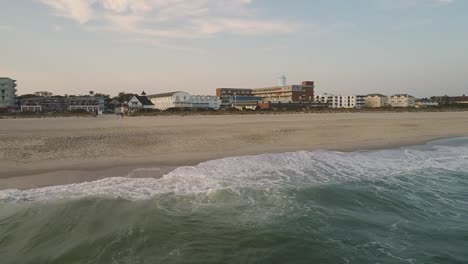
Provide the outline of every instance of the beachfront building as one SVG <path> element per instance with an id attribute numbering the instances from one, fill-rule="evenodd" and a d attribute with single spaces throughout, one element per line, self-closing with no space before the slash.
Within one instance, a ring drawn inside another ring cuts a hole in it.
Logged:
<path id="1" fill-rule="evenodd" d="M 462 96 L 460 96 L 452 97 L 453 102 L 456 104 L 462 104 L 467 105 L 468 103 L 468 96 L 464 95 Z"/>
<path id="2" fill-rule="evenodd" d="M 339 96 L 328 94 L 320 94 L 322 95 L 317 95 L 315 98 L 316 102 L 324 104 L 328 104 L 329 109 L 330 108 L 337 108 L 350 109 L 354 108 L 359 109 L 365 107 L 365 96 L 360 95 L 344 96 L 339 95 Z"/>
<path id="3" fill-rule="evenodd" d="M 127 103 L 129 110 L 153 109 L 155 109 L 155 106 L 153 102 L 147 97 L 145 92 L 141 92 L 143 93 L 140 95 L 134 95 Z"/>
<path id="4" fill-rule="evenodd" d="M 301 102 L 314 101 L 314 91 L 315 87 L 314 82 L 310 81 L 305 81 L 300 85 L 289 85 L 269 87 L 253 89 L 252 94 L 253 96 L 262 97 L 263 101 L 270 102 L 281 102 L 285 103 L 290 102 Z"/>
<path id="5" fill-rule="evenodd" d="M 336 95 L 325 93 L 314 96 L 316 97 L 315 98 L 315 101 L 319 103 L 328 104 L 330 104 L 335 96 Z"/>
<path id="6" fill-rule="evenodd" d="M 42 103 L 41 105 L 42 99 L 39 97 L 34 97 L 32 98 L 20 99 L 20 108 L 21 112 L 34 112 L 34 113 L 38 112 L 42 112 Z"/>
<path id="7" fill-rule="evenodd" d="M 81 96 L 77 97 L 71 97 L 67 99 L 69 107 L 68 108 L 69 111 L 81 111 L 94 112 L 98 114 L 102 114 L 104 110 L 105 106 L 104 105 L 104 99 L 100 97 L 88 96 Z"/>
<path id="8" fill-rule="evenodd" d="M 221 98 L 222 102 L 222 107 L 226 108 L 228 107 L 232 107 L 232 102 L 237 101 L 235 97 L 246 97 L 245 100 L 249 97 L 257 97 L 262 99 L 262 102 L 296 103 L 303 102 L 314 102 L 314 95 L 315 83 L 312 81 L 305 81 L 298 85 L 287 85 L 287 80 L 285 76 L 280 76 L 278 85 L 276 86 L 260 88 L 217 88 L 216 91 L 217 96 Z"/>
<path id="9" fill-rule="evenodd" d="M 437 107 L 439 106 L 439 103 L 436 101 L 430 99 L 424 98 L 422 99 L 417 99 L 415 105 L 415 107 L 420 108 Z"/>
<path id="10" fill-rule="evenodd" d="M 192 109 L 211 109 L 218 110 L 221 105 L 221 100 L 218 96 L 200 95 L 192 95 L 188 93 L 179 91 L 177 92 L 166 93 L 153 95 L 148 96 L 148 97 L 154 105 L 156 109 L 162 110 L 173 109 L 185 109 L 183 108 Z"/>
<path id="11" fill-rule="evenodd" d="M 393 107 L 402 108 L 415 107 L 416 103 L 415 97 L 407 94 L 398 94 L 390 96 L 389 101 L 389 105 L 391 105 Z"/>
<path id="12" fill-rule="evenodd" d="M 95 112 L 99 114 L 103 112 L 105 107 L 105 102 L 104 98 L 100 97 L 88 96 L 72 96 L 68 97 L 60 96 L 49 96 L 45 97 L 27 96 L 20 99 L 20 106 L 21 112 L 31 112 L 54 113 L 60 113 L 70 111 L 79 111 L 79 110 L 91 112 Z"/>
<path id="13" fill-rule="evenodd" d="M 206 95 L 192 95 L 190 99 L 192 106 L 191 105 L 192 108 L 205 109 L 210 109 L 219 110 L 221 105 L 221 100 L 220 98 L 216 96 Z"/>
<path id="14" fill-rule="evenodd" d="M 252 95 L 252 89 L 244 88 L 217 88 L 216 91 L 216 96 L 218 96 L 221 100 L 221 108 L 229 108 L 233 107 L 233 103 L 237 98 L 242 97 L 251 97 Z"/>
<path id="15" fill-rule="evenodd" d="M 450 106 L 448 105 L 457 106 L 463 106 L 461 107 L 468 105 L 468 96 L 464 95 L 460 96 L 456 96 L 452 97 L 447 95 L 443 96 L 434 96 L 430 98 L 431 101 L 435 101 L 436 102 L 441 106 Z"/>
<path id="16" fill-rule="evenodd" d="M 239 110 L 244 110 L 248 109 L 252 110 L 256 110 L 260 102 L 262 102 L 262 98 L 261 97 L 251 96 L 235 96 L 230 98 L 229 103 L 229 107 L 231 108 L 235 108 Z"/>
<path id="17" fill-rule="evenodd" d="M 329 105 L 325 103 L 316 102 L 312 101 L 313 102 L 292 102 L 288 103 L 276 102 L 260 102 L 258 105 L 257 109 L 268 110 L 302 110 L 321 109 L 325 109 L 329 108 Z"/>
<path id="18" fill-rule="evenodd" d="M 370 94 L 365 97 L 365 107 L 372 108 L 378 108 L 385 107 L 389 105 L 388 98 L 386 95 L 378 94 Z"/>
<path id="19" fill-rule="evenodd" d="M 65 97 L 56 97 L 52 96 L 50 97 L 32 97 L 20 99 L 20 106 L 21 112 L 42 112 L 47 113 L 60 112 L 66 112 L 69 106 L 68 102 Z"/>
<path id="20" fill-rule="evenodd" d="M 6 78 L 2 77 L 1 79 L 0 77 L 0 111 L 5 111 L 10 112 L 17 108 L 16 91 L 17 83 L 16 85 L 16 80 L 14 80 L 10 78 Z"/>
<path id="21" fill-rule="evenodd" d="M 164 93 L 160 94 L 152 95 L 148 96 L 148 97 L 154 105 L 156 109 L 163 110 L 171 109 L 176 108 L 190 108 L 191 106 L 190 97 L 191 95 L 185 92 L 181 92 L 179 91 L 177 92 Z"/>

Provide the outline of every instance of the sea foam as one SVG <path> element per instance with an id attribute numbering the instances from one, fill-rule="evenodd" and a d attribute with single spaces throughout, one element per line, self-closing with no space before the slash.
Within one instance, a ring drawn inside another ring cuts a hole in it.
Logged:
<path id="1" fill-rule="evenodd" d="M 247 189 L 262 190 L 274 193 L 279 190 L 286 189 L 292 189 L 329 184 L 339 184 L 345 182 L 369 180 L 377 178 L 391 181 L 395 177 L 403 175 L 420 174 L 426 171 L 437 171 L 463 173 L 468 173 L 468 138 L 463 138 L 437 141 L 421 146 L 382 150 L 348 152 L 348 153 L 329 151 L 300 152 L 224 158 L 224 159 L 208 161 L 195 166 L 178 168 L 159 179 L 153 178 L 108 178 L 98 181 L 26 190 L 6 190 L 0 191 L 0 202 L 31 202 L 64 199 L 78 199 L 87 197 L 118 198 L 135 201 L 150 199 L 160 195 L 168 194 L 181 195 L 202 195 L 213 198 L 219 190 L 229 190 L 240 195 L 242 191 Z"/>

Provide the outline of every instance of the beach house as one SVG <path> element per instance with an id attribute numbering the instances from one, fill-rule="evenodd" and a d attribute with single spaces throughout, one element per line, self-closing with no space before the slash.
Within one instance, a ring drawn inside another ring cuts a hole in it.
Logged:
<path id="1" fill-rule="evenodd" d="M 133 110 L 150 109 L 155 109 L 155 106 L 153 102 L 147 97 L 145 92 L 144 91 L 140 94 L 142 95 L 135 95 L 127 102 L 129 110 Z"/>
<path id="2" fill-rule="evenodd" d="M 388 96 L 381 94 L 370 94 L 365 97 L 365 107 L 372 108 L 379 108 L 388 106 L 389 102 Z"/>
<path id="3" fill-rule="evenodd" d="M 396 94 L 389 97 L 389 105 L 391 105 L 393 107 L 402 108 L 415 107 L 416 103 L 416 101 L 415 97 L 408 94 Z"/>

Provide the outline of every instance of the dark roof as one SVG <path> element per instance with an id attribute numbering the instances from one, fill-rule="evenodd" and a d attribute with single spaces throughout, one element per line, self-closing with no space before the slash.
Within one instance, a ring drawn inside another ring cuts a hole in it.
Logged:
<path id="1" fill-rule="evenodd" d="M 41 100 L 45 98 L 43 97 L 28 97 L 26 98 L 19 98 L 20 101 L 25 100 L 25 101 L 28 100 Z"/>
<path id="2" fill-rule="evenodd" d="M 225 90 L 231 90 L 240 91 L 244 91 L 249 90 L 247 91 L 251 91 L 254 89 L 248 88 L 218 88 L 216 89 Z"/>
<path id="3" fill-rule="evenodd" d="M 376 97 L 374 96 L 382 97 L 386 97 L 386 95 L 376 93 L 374 94 L 370 94 L 366 95 L 369 96 Z"/>
<path id="4" fill-rule="evenodd" d="M 468 101 L 468 96 L 456 96 L 458 97 L 453 97 L 453 99 L 455 102 L 460 101 Z"/>
<path id="5" fill-rule="evenodd" d="M 403 97 L 401 96 L 408 97 L 414 97 L 412 95 L 406 94 L 394 94 L 396 95 L 392 95 L 392 97 L 398 96 L 399 97 Z"/>
<path id="6" fill-rule="evenodd" d="M 128 102 L 129 101 L 135 96 L 137 95 L 135 94 L 124 94 L 123 97 L 124 102 Z"/>
<path id="7" fill-rule="evenodd" d="M 100 97 L 83 96 L 82 96 L 72 96 L 74 97 L 69 97 L 70 100 L 91 100 L 95 101 L 100 99 Z"/>
<path id="8" fill-rule="evenodd" d="M 153 95 L 148 96 L 148 98 L 155 98 L 170 97 L 177 93 L 182 92 L 180 91 L 175 91 L 177 92 L 172 92 L 159 94 Z"/>
<path id="9" fill-rule="evenodd" d="M 143 105 L 155 105 L 147 98 L 149 97 L 136 95 L 135 96 L 142 104 Z"/>

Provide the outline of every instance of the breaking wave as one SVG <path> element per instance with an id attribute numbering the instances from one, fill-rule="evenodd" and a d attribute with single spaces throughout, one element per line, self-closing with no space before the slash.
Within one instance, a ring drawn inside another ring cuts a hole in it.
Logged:
<path id="1" fill-rule="evenodd" d="M 434 141 L 423 146 L 409 147 L 386 150 L 349 152 L 347 153 L 330 151 L 302 152 L 251 156 L 233 157 L 205 162 L 193 167 L 180 167 L 159 179 L 153 178 L 108 178 L 93 182 L 48 187 L 30 190 L 10 190 L 0 191 L 0 201 L 6 202 L 39 201 L 61 199 L 77 199 L 85 197 L 121 198 L 131 200 L 141 200 L 150 199 L 156 196 L 170 193 L 178 195 L 203 194 L 209 194 L 216 190 L 224 189 L 239 190 L 247 188 L 276 190 L 280 189 L 329 184 L 335 184 L 368 180 L 379 178 L 386 181 L 392 181 L 397 176 L 437 171 L 446 172 L 468 172 L 468 139 L 464 138 Z M 153 171 L 159 172 L 158 168 L 144 170 L 148 176 Z"/>
<path id="2" fill-rule="evenodd" d="M 99 181 L 27 190 L 0 190 L 0 259 L 5 263 L 270 263 L 468 263 L 468 229 L 468 137 L 435 141 L 421 146 L 369 151 L 344 152 L 323 151 L 274 154 L 226 158 L 202 163 L 197 166 L 177 168 L 161 178 L 108 178 Z M 159 173 L 158 168 L 137 170 L 128 176 Z"/>

